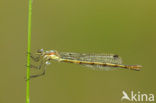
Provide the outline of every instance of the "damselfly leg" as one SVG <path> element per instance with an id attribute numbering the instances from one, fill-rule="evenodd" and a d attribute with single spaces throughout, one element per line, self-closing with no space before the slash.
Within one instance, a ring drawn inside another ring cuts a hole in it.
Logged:
<path id="1" fill-rule="evenodd" d="M 41 60 L 44 53 L 44 50 L 42 49 L 40 49 L 36 51 L 38 52 L 33 55 L 31 52 L 30 55 L 31 59 L 36 62 L 39 62 Z"/>
<path id="2" fill-rule="evenodd" d="M 39 69 L 39 71 L 42 67 L 44 63 L 42 59 L 38 66 L 30 64 L 30 68 L 32 68 Z"/>
<path id="3" fill-rule="evenodd" d="M 41 68 L 43 68 L 43 71 L 39 74 L 31 75 L 30 78 L 33 78 L 45 75 L 46 71 L 47 64 L 48 65 L 51 63 L 49 61 L 45 61 L 44 64 L 43 62 Z"/>
<path id="4" fill-rule="evenodd" d="M 33 61 L 38 62 L 40 61 L 40 57 L 42 56 L 39 55 L 35 55 L 37 56 L 32 55 L 32 53 L 30 53 L 30 56 Z"/>
<path id="5" fill-rule="evenodd" d="M 42 50 L 44 49 L 42 49 L 38 50 L 35 54 L 30 53 L 30 56 L 31 58 L 34 62 L 35 64 L 35 62 L 39 64 L 38 65 L 30 64 L 30 68 L 34 68 L 43 71 L 41 73 L 30 75 L 30 79 L 33 78 L 41 76 L 45 74 L 46 70 L 46 66 L 51 63 L 49 61 L 48 59 L 44 57 L 44 53 L 46 53 Z"/>

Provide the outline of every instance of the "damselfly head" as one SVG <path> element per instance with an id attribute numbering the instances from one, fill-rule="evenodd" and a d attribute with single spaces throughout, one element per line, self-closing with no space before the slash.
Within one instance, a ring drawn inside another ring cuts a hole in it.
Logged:
<path id="1" fill-rule="evenodd" d="M 45 51 L 43 49 L 39 49 L 40 50 L 36 50 L 38 51 L 36 52 L 41 54 Z"/>

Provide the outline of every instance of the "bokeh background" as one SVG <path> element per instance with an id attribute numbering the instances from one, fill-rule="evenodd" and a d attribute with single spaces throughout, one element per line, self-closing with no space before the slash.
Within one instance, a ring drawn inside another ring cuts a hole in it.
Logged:
<path id="1" fill-rule="evenodd" d="M 113 53 L 121 56 L 124 64 L 139 64 L 143 66 L 142 70 L 138 72 L 127 70 L 103 71 L 94 71 L 78 65 L 73 64 L 52 62 L 52 63 L 48 68 L 45 76 L 33 79 L 30 82 L 30 102 L 33 103 L 120 103 L 123 89 L 130 94 L 131 91 L 149 94 L 156 94 L 156 43 L 156 0 L 33 0 L 32 29 L 32 44 L 31 49 L 32 53 L 41 48 L 68 52 L 91 53 Z M 27 28 L 28 0 L 23 1 L 21 0 L 0 0 L 0 41 L 1 53 L 0 81 L 0 103 L 25 103 L 26 89 L 26 83 L 24 79 L 26 75 L 26 67 L 24 66 L 26 63 L 27 39 Z M 129 102 L 125 100 L 124 103 Z"/>

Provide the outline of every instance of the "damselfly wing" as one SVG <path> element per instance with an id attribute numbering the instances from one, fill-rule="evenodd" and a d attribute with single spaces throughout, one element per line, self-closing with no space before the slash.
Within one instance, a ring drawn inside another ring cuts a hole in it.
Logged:
<path id="1" fill-rule="evenodd" d="M 110 64 L 117 64 L 115 65 L 120 64 L 122 64 L 122 60 L 121 57 L 117 56 L 119 55 L 109 54 L 94 54 L 78 53 L 71 53 L 65 52 L 61 52 L 59 53 L 60 57 L 61 58 L 67 60 L 71 60 L 76 62 L 77 60 L 77 64 L 81 64 L 81 65 L 93 68 L 93 70 L 97 70 L 95 69 L 100 70 L 98 69 L 102 70 L 106 70 L 113 69 L 111 68 L 107 65 L 108 66 L 104 65 L 106 66 L 102 65 L 98 65 L 101 63 L 102 64 L 107 64 L 105 63 Z M 84 63 L 85 62 L 87 63 Z"/>

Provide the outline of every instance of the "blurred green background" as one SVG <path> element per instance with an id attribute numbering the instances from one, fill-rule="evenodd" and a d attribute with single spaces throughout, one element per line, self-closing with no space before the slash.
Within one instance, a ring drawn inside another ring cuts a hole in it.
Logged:
<path id="1" fill-rule="evenodd" d="M 91 53 L 113 53 L 121 56 L 124 64 L 139 64 L 143 66 L 142 70 L 138 72 L 126 70 L 108 71 L 93 71 L 79 65 L 64 63 L 57 63 L 55 62 L 48 66 L 47 72 L 45 76 L 33 79 L 30 82 L 30 102 L 33 103 L 121 103 L 122 91 L 125 90 L 129 94 L 132 90 L 137 93 L 139 91 L 142 93 L 150 94 L 151 93 L 156 95 L 156 68 L 155 64 L 156 58 L 156 4 L 156 0 L 87 0 L 33 0 L 32 29 L 32 45 L 31 49 L 34 54 L 37 49 L 43 48 L 46 49 L 52 49 L 60 51 L 68 52 Z M 0 41 L 1 53 L 0 92 L 0 103 L 25 103 L 26 87 L 26 83 L 24 79 L 26 75 L 26 67 L 24 66 L 26 63 L 27 39 L 27 27 L 28 1 L 16 0 L 0 0 L 0 32 L 1 36 Z M 129 102 L 125 100 L 124 103 Z"/>

